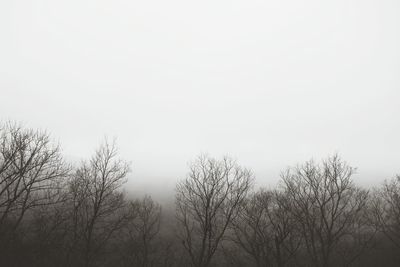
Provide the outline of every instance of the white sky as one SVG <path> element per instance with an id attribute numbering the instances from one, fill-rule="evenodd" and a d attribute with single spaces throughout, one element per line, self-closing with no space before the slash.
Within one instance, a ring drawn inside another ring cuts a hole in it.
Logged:
<path id="1" fill-rule="evenodd" d="M 273 184 L 277 181 L 279 172 L 287 166 L 302 162 L 313 157 L 317 159 L 338 152 L 359 170 L 356 180 L 361 183 L 376 184 L 400 171 L 400 0 L 275 1 L 259 0 L 208 0 L 202 1 L 180 0 L 164 0 L 126 1 L 114 0 L 22 1 L 0 1 L 0 119 L 20 121 L 31 127 L 48 129 L 71 159 L 88 158 L 105 135 L 117 138 L 122 156 L 132 162 L 133 171 L 129 185 L 130 189 L 151 188 L 157 192 L 172 190 L 176 180 L 186 175 L 187 162 L 203 151 L 216 156 L 227 154 L 234 156 L 242 164 L 254 170 L 259 184 Z"/>

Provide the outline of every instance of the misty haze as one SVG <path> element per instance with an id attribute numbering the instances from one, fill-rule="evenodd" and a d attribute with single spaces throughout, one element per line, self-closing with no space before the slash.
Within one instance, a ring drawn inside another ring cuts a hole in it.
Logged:
<path id="1" fill-rule="evenodd" d="M 167 1 L 107 0 L 33 0 L 0 1 L 0 267 L 243 267 L 400 267 L 400 3 L 395 0 L 278 1 L 262 0 Z"/>

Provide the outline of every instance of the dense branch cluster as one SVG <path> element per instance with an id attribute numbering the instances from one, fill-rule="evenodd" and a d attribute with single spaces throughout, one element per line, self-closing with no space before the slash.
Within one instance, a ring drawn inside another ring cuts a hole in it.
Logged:
<path id="1" fill-rule="evenodd" d="M 381 187 L 368 190 L 356 185 L 352 179 L 356 170 L 336 154 L 320 162 L 309 161 L 283 171 L 278 186 L 272 189 L 254 188 L 254 174 L 229 157 L 217 159 L 202 154 L 190 164 L 187 176 L 177 183 L 175 195 L 175 212 L 154 201 L 149 195 L 139 199 L 128 195 L 124 191 L 124 186 L 131 168 L 129 163 L 119 158 L 115 142 L 104 141 L 90 159 L 77 164 L 70 164 L 64 159 L 60 146 L 54 143 L 46 132 L 25 128 L 13 122 L 0 124 L 0 266 L 67 266 L 88 267 L 103 266 L 175 267 L 183 266 L 204 267 L 221 266 L 278 267 L 301 266 L 308 267 L 361 266 L 398 266 L 400 251 L 400 176 L 386 181 Z"/>

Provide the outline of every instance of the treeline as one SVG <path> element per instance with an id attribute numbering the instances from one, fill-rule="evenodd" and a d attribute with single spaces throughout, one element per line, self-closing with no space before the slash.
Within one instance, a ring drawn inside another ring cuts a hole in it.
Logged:
<path id="1" fill-rule="evenodd" d="M 106 141 L 96 150 L 91 158 L 76 165 L 68 163 L 63 157 L 60 147 L 52 141 L 46 132 L 26 128 L 16 123 L 8 122 L 0 125 L 0 266 L 92 266 L 136 266 L 140 267 L 161 266 L 191 266 L 200 267 L 223 266 L 257 266 L 261 267 L 306 266 L 318 267 L 341 266 L 400 266 L 400 176 L 388 180 L 379 188 L 366 190 L 353 183 L 352 179 L 355 169 L 336 155 L 319 162 L 309 161 L 283 171 L 278 186 L 274 189 L 255 189 L 253 173 L 228 157 L 217 159 L 202 155 L 190 164 L 187 176 L 176 185 L 175 212 L 167 212 L 149 196 L 138 199 L 129 198 L 122 189 L 131 165 L 119 158 L 115 144 Z"/>

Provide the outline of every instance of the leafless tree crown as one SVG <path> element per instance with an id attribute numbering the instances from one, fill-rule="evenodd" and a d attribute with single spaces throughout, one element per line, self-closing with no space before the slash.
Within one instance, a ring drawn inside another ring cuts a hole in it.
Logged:
<path id="1" fill-rule="evenodd" d="M 313 262 L 313 266 L 334 266 L 338 264 L 332 262 L 332 257 L 349 260 L 344 264 L 349 264 L 358 253 L 349 256 L 344 254 L 338 257 L 338 253 L 345 253 L 349 250 L 341 251 L 350 241 L 350 243 L 356 239 L 355 234 L 365 218 L 365 210 L 368 200 L 368 192 L 354 185 L 351 178 L 355 171 L 355 169 L 342 160 L 337 154 L 317 164 L 312 161 L 288 170 L 282 174 L 283 188 L 292 204 L 291 213 L 296 219 L 300 231 L 304 240 L 306 250 Z"/>
<path id="2" fill-rule="evenodd" d="M 241 167 L 233 160 L 227 157 L 221 160 L 217 160 L 206 156 L 200 156 L 190 167 L 190 171 L 186 179 L 177 184 L 177 190 L 176 200 L 177 210 L 177 218 L 182 229 L 181 234 L 182 243 L 187 251 L 194 266 L 204 267 L 209 265 L 213 256 L 216 252 L 222 239 L 223 239 L 227 228 L 235 217 L 240 206 L 251 187 L 252 183 L 252 175 L 250 171 Z"/>

